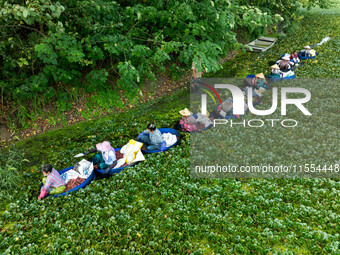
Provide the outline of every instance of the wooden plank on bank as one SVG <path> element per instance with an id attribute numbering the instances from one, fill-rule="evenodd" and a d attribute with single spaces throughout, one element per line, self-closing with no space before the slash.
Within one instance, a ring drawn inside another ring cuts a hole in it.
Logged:
<path id="1" fill-rule="evenodd" d="M 277 39 L 275 38 L 261 36 L 259 39 L 260 40 L 271 42 L 276 42 Z"/>
<path id="2" fill-rule="evenodd" d="M 277 39 L 275 38 L 261 36 L 261 37 L 247 44 L 251 49 L 247 49 L 248 51 L 263 52 L 267 51 L 270 48 L 274 45 Z"/>

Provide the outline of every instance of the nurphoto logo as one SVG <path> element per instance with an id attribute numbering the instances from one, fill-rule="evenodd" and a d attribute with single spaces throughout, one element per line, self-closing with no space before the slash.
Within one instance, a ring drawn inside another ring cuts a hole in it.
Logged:
<path id="1" fill-rule="evenodd" d="M 305 115 L 312 115 L 305 107 L 303 104 L 307 103 L 311 99 L 311 95 L 310 91 L 304 88 L 282 87 L 281 90 L 281 115 L 283 116 L 287 115 L 287 105 L 294 105 Z M 225 84 L 215 84 L 214 87 L 218 89 L 228 89 L 232 93 L 233 103 L 233 115 L 245 115 L 245 110 L 244 106 L 245 104 L 245 96 L 242 90 L 235 85 Z M 275 112 L 277 108 L 278 104 L 278 88 L 274 87 L 272 90 L 272 104 L 270 108 L 271 109 L 263 110 L 256 109 L 253 105 L 253 97 L 247 97 L 247 102 L 248 108 L 250 112 L 256 115 L 263 116 L 269 115 Z M 247 122 L 249 127 L 262 127 L 266 121 L 270 121 L 273 128 L 274 122 L 280 120 L 276 119 L 266 119 L 265 121 L 258 119 L 252 119 Z M 231 120 L 221 119 L 214 119 L 214 126 L 217 124 L 225 124 L 230 123 L 232 128 L 233 125 L 240 125 L 246 126 L 246 120 L 236 123 Z M 202 93 L 201 98 L 201 113 L 206 116 L 207 113 L 207 95 Z M 281 121 L 281 126 L 286 127 L 294 127 L 297 125 L 297 121 L 293 119 L 285 119 Z M 304 95 L 306 97 L 300 98 L 287 98 L 287 93 L 299 93 Z M 247 95 L 253 95 L 253 88 L 249 87 L 247 89 Z M 294 122 L 293 125 L 284 124 L 288 122 Z M 256 125 L 250 124 L 255 122 L 260 123 Z"/>

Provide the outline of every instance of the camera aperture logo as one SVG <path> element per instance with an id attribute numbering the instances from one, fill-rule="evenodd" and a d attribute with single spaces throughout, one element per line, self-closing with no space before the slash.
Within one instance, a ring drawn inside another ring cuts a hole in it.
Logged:
<path id="1" fill-rule="evenodd" d="M 281 87 L 281 115 L 286 117 L 287 113 L 287 105 L 294 105 L 305 115 L 312 115 L 305 107 L 303 104 L 307 103 L 311 99 L 311 95 L 310 91 L 304 88 L 286 87 Z M 279 122 L 282 127 L 294 127 L 298 125 L 298 121 L 294 119 L 264 119 L 253 119 L 240 121 L 238 120 L 236 121 L 232 119 L 214 119 L 213 124 L 214 128 L 217 125 L 230 125 L 230 127 L 237 126 L 261 127 L 266 124 L 270 124 L 273 128 Z M 245 104 L 245 96 L 242 90 L 235 85 L 225 84 L 216 84 L 213 86 L 217 89 L 228 89 L 232 93 L 233 103 L 233 115 L 245 115 L 245 110 L 244 106 Z M 274 87 L 272 90 L 272 104 L 270 109 L 262 110 L 256 109 L 253 104 L 253 97 L 249 96 L 247 98 L 247 103 L 249 111 L 254 114 L 260 116 L 266 116 L 271 114 L 275 112 L 277 108 L 278 104 L 278 88 Z M 201 111 L 202 115 L 207 115 L 207 95 L 202 93 L 201 98 Z M 299 93 L 304 95 L 304 98 L 287 98 L 288 93 Z M 253 88 L 247 87 L 247 95 L 253 95 Z"/>

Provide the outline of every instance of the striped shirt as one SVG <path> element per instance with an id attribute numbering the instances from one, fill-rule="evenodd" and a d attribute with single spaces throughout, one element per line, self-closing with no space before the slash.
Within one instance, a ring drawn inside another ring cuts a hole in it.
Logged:
<path id="1" fill-rule="evenodd" d="M 42 189 L 43 189 L 47 192 L 51 191 L 50 190 L 50 189 L 59 187 L 65 185 L 66 185 L 64 180 L 63 180 L 58 172 L 53 168 L 51 173 L 48 174 L 45 185 L 44 186 Z"/>

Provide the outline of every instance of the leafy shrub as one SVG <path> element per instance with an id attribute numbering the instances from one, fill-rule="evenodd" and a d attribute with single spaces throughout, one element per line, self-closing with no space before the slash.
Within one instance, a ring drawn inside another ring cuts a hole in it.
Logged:
<path id="1" fill-rule="evenodd" d="M 237 31 L 246 34 L 247 40 L 267 32 L 269 28 L 298 18 L 298 7 L 322 6 L 327 7 L 331 1 L 327 0 L 312 1 L 308 0 L 295 1 L 291 0 L 259 1 L 240 0 L 236 1 L 181 1 L 177 0 L 165 1 L 122 1 L 116 2 L 107 0 L 61 1 L 57 2 L 53 1 L 33 0 L 35 1 L 4 1 L 0 17 L 1 40 L 0 61 L 2 68 L 2 81 L 1 86 L 4 90 L 5 101 L 9 105 L 13 100 L 28 106 L 28 102 L 40 96 L 50 100 L 59 101 L 59 109 L 69 109 L 66 102 L 64 106 L 58 98 L 59 91 L 68 91 L 73 87 L 85 88 L 82 93 L 94 93 L 106 87 L 108 76 L 118 78 L 118 87 L 124 91 L 124 97 L 131 99 L 137 94 L 145 79 L 154 80 L 159 72 L 163 72 L 170 66 L 170 76 L 177 77 L 178 68 L 189 69 L 193 60 L 200 58 L 202 68 L 211 73 L 219 71 L 222 67 L 218 62 L 231 50 L 238 50 L 243 46 L 237 39 Z M 33 105 L 33 110 L 37 112 L 37 107 Z"/>
<path id="2" fill-rule="evenodd" d="M 86 77 L 87 84 L 86 88 L 88 92 L 90 92 L 99 91 L 107 86 L 107 78 L 108 74 L 105 69 L 100 69 L 102 70 L 92 70 Z"/>
<path id="3" fill-rule="evenodd" d="M 68 93 L 67 93 L 63 91 L 58 94 L 58 101 L 56 103 L 57 108 L 58 112 L 65 112 L 71 109 L 72 108 L 72 104 L 69 102 L 69 98 Z"/>
<path id="4" fill-rule="evenodd" d="M 184 73 L 184 69 L 179 66 L 175 64 L 171 64 L 173 65 L 170 65 L 169 69 L 167 70 L 169 70 L 169 74 L 170 78 L 177 80 L 180 80 L 181 77 Z"/>
<path id="5" fill-rule="evenodd" d="M 89 99 L 88 106 L 89 108 L 100 107 L 101 109 L 105 109 L 106 111 L 110 111 L 111 108 L 120 108 L 124 105 L 123 104 L 121 100 L 116 91 L 108 90 L 110 89 L 106 89 L 98 92 L 95 96 L 91 96 L 90 101 Z"/>
<path id="6" fill-rule="evenodd" d="M 50 87 L 60 87 L 60 83 L 83 83 L 88 92 L 94 92 L 96 87 L 102 87 L 106 80 L 108 70 L 113 74 L 120 73 L 119 85 L 130 94 L 138 92 L 137 87 L 147 78 L 152 78 L 174 60 L 178 60 L 179 65 L 189 66 L 193 58 L 200 56 L 203 65 L 210 73 L 221 69 L 218 60 L 230 50 L 240 47 L 236 39 L 235 32 L 238 28 L 243 28 L 255 36 L 264 33 L 266 28 L 277 23 L 297 18 L 296 12 L 299 7 L 319 6 L 324 7 L 329 6 L 330 0 L 310 1 L 254 1 L 242 0 L 230 2 L 226 1 L 127 1 L 113 2 L 108 0 L 62 1 L 57 2 L 36 0 L 38 1 L 21 2 L 7 1 L 3 5 L 0 21 L 6 26 L 1 26 L 3 37 L 0 51 L 5 83 L 9 85 L 7 97 L 26 99 L 38 94 L 51 95 Z M 87 77 L 83 82 L 81 72 Z M 17 77 L 18 72 L 21 77 Z"/>

